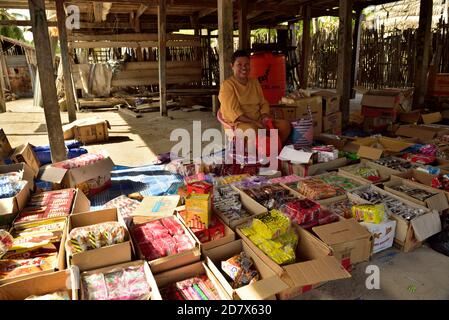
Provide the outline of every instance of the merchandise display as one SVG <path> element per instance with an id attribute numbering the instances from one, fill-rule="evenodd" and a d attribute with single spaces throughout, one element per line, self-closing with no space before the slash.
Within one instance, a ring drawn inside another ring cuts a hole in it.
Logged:
<path id="1" fill-rule="evenodd" d="M 53 218 L 69 216 L 76 191 L 75 189 L 62 189 L 64 190 L 50 191 L 33 195 L 27 205 L 19 214 L 14 223 L 14 225 Z"/>
<path id="2" fill-rule="evenodd" d="M 330 174 L 321 175 L 315 178 L 319 179 L 332 186 L 343 189 L 345 191 L 351 190 L 362 186 L 362 184 L 350 178 L 339 175 L 336 173 L 328 173 Z"/>
<path id="3" fill-rule="evenodd" d="M 147 261 L 151 261 L 163 257 L 186 251 L 191 249 L 195 246 L 191 238 L 187 235 L 179 222 L 173 217 L 167 217 L 159 220 L 151 221 L 146 223 L 133 226 L 132 231 L 133 237 L 135 242 L 139 248 L 141 253 Z"/>
<path id="4" fill-rule="evenodd" d="M 231 278 L 232 282 L 232 288 L 236 289 L 249 284 L 256 282 L 260 276 L 254 265 L 252 258 L 248 256 L 245 252 L 241 252 L 240 254 L 232 257 L 226 260 L 221 262 L 221 269 Z"/>
<path id="5" fill-rule="evenodd" d="M 64 169 L 70 169 L 82 167 L 93 164 L 106 158 L 103 154 L 94 154 L 88 153 L 90 154 L 84 154 L 78 157 L 55 163 L 51 165 L 51 166 Z"/>
<path id="6" fill-rule="evenodd" d="M 381 165 L 400 172 L 405 172 L 412 169 L 419 167 L 418 165 L 407 161 L 402 160 L 398 158 L 388 157 L 384 158 L 382 158 L 374 161 L 374 163 Z"/>
<path id="7" fill-rule="evenodd" d="M 132 221 L 132 217 L 131 215 L 137 208 L 140 204 L 140 202 L 136 200 L 130 198 L 124 195 L 115 198 L 106 203 L 103 207 L 103 209 L 113 208 L 117 208 L 118 212 L 121 216 L 129 228 L 129 225 L 130 227 Z"/>
<path id="8" fill-rule="evenodd" d="M 331 161 L 336 160 L 339 158 L 339 150 L 337 149 L 332 145 L 327 145 L 325 146 L 318 146 L 312 147 L 312 151 L 316 152 L 317 154 L 317 162 L 319 163 L 323 163 Z"/>
<path id="9" fill-rule="evenodd" d="M 290 195 L 289 190 L 285 188 L 280 185 L 264 185 L 266 186 L 244 189 L 242 190 L 257 202 L 265 207 L 269 210 L 276 209 L 280 208 L 283 204 L 291 199 L 297 198 L 294 196 Z"/>
<path id="10" fill-rule="evenodd" d="M 370 181 L 375 183 L 380 181 L 381 177 L 378 171 L 378 170 L 375 169 L 362 164 L 358 164 L 360 165 L 350 166 L 345 168 L 345 170 L 357 176 L 359 176 Z"/>
<path id="11" fill-rule="evenodd" d="M 220 297 L 216 289 L 210 280 L 206 275 L 193 277 L 182 281 L 179 281 L 164 288 L 160 289 L 163 299 L 172 300 L 220 300 Z"/>
<path id="12" fill-rule="evenodd" d="M 227 218 L 231 222 L 244 218 L 252 216 L 243 206 L 240 200 L 240 196 L 239 192 L 234 190 L 230 185 L 226 185 L 214 188 L 214 198 L 213 205 L 215 212 L 219 212 Z"/>
<path id="13" fill-rule="evenodd" d="M 12 173 L 0 174 L 0 199 L 9 198 L 16 196 L 27 184 L 27 182 L 22 180 L 22 176 L 20 173 L 16 172 L 10 172 Z"/>
<path id="14" fill-rule="evenodd" d="M 395 186 L 390 186 L 391 189 L 407 194 L 407 195 L 420 201 L 424 201 L 429 198 L 437 194 L 433 193 L 426 190 L 409 186 L 405 185 L 397 185 Z"/>
<path id="15" fill-rule="evenodd" d="M 352 210 L 353 202 L 348 199 L 343 199 L 345 200 L 340 200 L 327 205 L 328 210 L 331 212 L 338 214 L 338 215 L 347 219 L 352 218 Z"/>
<path id="16" fill-rule="evenodd" d="M 212 208 L 212 196 L 209 194 L 201 194 L 193 193 L 189 194 L 185 200 L 185 207 L 186 213 L 184 219 L 185 222 L 188 227 L 199 229 L 204 229 L 209 227 L 210 219 Z"/>
<path id="17" fill-rule="evenodd" d="M 287 175 L 289 176 L 284 176 L 276 178 L 273 178 L 268 181 L 271 184 L 277 184 L 281 183 L 288 184 L 293 183 L 299 181 L 304 178 L 296 175 Z"/>
<path id="18" fill-rule="evenodd" d="M 385 208 L 383 204 L 376 205 L 356 205 L 352 206 L 352 210 L 353 216 L 357 221 L 361 221 L 369 223 L 373 223 L 378 224 L 382 222 L 387 219 Z"/>
<path id="19" fill-rule="evenodd" d="M 66 244 L 66 252 L 71 255 L 82 252 L 121 243 L 125 241 L 126 229 L 118 222 L 114 221 L 106 222 L 88 226 L 75 228 L 70 231 Z"/>
<path id="20" fill-rule="evenodd" d="M 310 178 L 299 181 L 294 189 L 298 191 L 302 195 L 310 199 L 317 200 L 332 198 L 341 195 L 345 193 L 343 189 L 328 184 L 321 179 L 313 178 Z"/>
<path id="21" fill-rule="evenodd" d="M 13 242 L 14 240 L 12 235 L 8 232 L 6 230 L 0 229 L 0 258 L 13 246 Z"/>
<path id="22" fill-rule="evenodd" d="M 114 269 L 105 273 L 96 273 L 85 275 L 81 274 L 81 278 L 85 300 L 146 300 L 150 299 L 151 292 L 151 288 L 146 278 L 143 264 L 142 266 L 131 266 L 124 268 Z"/>

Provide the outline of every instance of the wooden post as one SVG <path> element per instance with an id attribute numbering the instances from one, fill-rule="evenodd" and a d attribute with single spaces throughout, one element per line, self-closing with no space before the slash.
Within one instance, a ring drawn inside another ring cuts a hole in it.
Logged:
<path id="1" fill-rule="evenodd" d="M 417 108 L 423 105 L 427 89 L 427 73 L 429 65 L 431 42 L 431 25 L 433 13 L 433 0 L 421 0 L 420 5 L 420 9 L 419 26 L 417 32 L 416 66 L 414 82 L 415 91 L 414 89 L 413 107 Z"/>
<path id="2" fill-rule="evenodd" d="M 28 0 L 32 27 L 33 37 L 36 49 L 36 58 L 39 71 L 40 84 L 46 84 L 41 86 L 44 105 L 44 109 L 51 152 L 52 162 L 58 162 L 66 159 L 66 152 L 58 103 L 51 50 L 45 7 L 45 0 Z"/>
<path id="3" fill-rule="evenodd" d="M 4 95 L 4 90 L 3 81 L 0 81 L 0 113 L 2 113 L 6 112 L 6 103 Z M 0 66 L 0 79 L 3 79 L 4 75 L 3 72 L 3 68 L 4 67 Z M 0 43 L 0 47 L 1 53 L 0 58 L 4 59 L 3 58 L 3 49 Z"/>
<path id="4" fill-rule="evenodd" d="M 349 119 L 350 109 L 351 79 L 351 64 L 352 42 L 352 10 L 353 0 L 339 0 L 339 17 L 338 42 L 338 56 L 337 79 L 337 92 L 341 98 L 340 106 L 342 114 L 342 124 L 348 123 Z"/>
<path id="5" fill-rule="evenodd" d="M 307 89 L 308 85 L 308 69 L 311 45 L 310 31 L 311 13 L 311 8 L 308 4 L 304 9 L 303 25 L 302 48 L 301 58 L 300 63 L 301 67 L 300 84 L 301 89 Z"/>
<path id="6" fill-rule="evenodd" d="M 160 104 L 160 116 L 167 116 L 166 97 L 166 36 L 166 0 L 160 0 L 158 8 L 158 22 L 159 58 L 159 82 Z"/>
<path id="7" fill-rule="evenodd" d="M 233 10 L 233 5 L 232 0 L 218 0 L 218 36 L 219 56 L 220 84 L 232 75 L 231 68 L 230 68 L 233 51 L 233 31 L 234 27 Z"/>
<path id="8" fill-rule="evenodd" d="M 67 106 L 69 121 L 70 123 L 76 120 L 76 105 L 73 85 L 72 81 L 72 77 L 67 39 L 66 24 L 65 26 L 66 17 L 64 9 L 64 5 L 63 1 L 56 1 L 57 20 L 61 54 L 61 60 L 63 71 L 64 83 L 65 97 Z"/>
<path id="9" fill-rule="evenodd" d="M 249 31 L 247 17 L 248 9 L 247 0 L 240 0 L 240 8 L 238 12 L 239 32 L 239 49 L 247 50 L 250 48 L 249 39 Z"/>
<path id="10" fill-rule="evenodd" d="M 358 66 L 360 50 L 361 23 L 364 19 L 364 15 L 361 12 L 361 10 L 356 10 L 355 23 L 353 35 L 353 43 L 351 73 L 351 99 L 355 99 L 356 91 L 352 88 L 354 88 L 356 80 L 357 80 Z"/>

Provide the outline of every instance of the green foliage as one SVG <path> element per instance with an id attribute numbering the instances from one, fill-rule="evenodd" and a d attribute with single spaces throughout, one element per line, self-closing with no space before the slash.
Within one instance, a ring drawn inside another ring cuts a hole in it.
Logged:
<path id="1" fill-rule="evenodd" d="M 23 30 L 20 28 L 16 26 L 1 26 L 0 29 L 0 35 L 1 35 L 19 40 L 25 40 L 24 37 Z M 23 17 L 23 15 L 15 13 L 11 13 L 6 10 L 8 9 L 0 9 L 0 20 L 4 21 L 5 20 L 17 20 L 17 18 L 19 18 Z"/>

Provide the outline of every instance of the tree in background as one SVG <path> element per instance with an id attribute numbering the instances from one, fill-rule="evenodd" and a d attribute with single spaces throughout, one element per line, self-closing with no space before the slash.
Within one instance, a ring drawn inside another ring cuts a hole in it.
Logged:
<path id="1" fill-rule="evenodd" d="M 1 35 L 19 40 L 23 41 L 25 40 L 24 36 L 23 31 L 20 27 L 16 26 L 0 26 L 0 35 Z M 18 20 L 18 18 L 24 18 L 24 16 L 20 14 L 8 12 L 8 10 L 6 9 L 0 9 L 0 20 L 4 21 L 7 20 Z"/>

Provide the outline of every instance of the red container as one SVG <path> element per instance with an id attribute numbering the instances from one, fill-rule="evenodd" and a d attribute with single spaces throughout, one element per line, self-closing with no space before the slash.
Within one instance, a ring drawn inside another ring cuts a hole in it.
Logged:
<path id="1" fill-rule="evenodd" d="M 284 54 L 274 54 L 270 52 L 263 52 L 261 53 L 257 53 L 251 56 L 250 63 L 251 68 L 250 77 L 257 78 L 262 87 L 265 98 L 271 104 L 277 104 L 286 93 L 286 62 Z"/>

